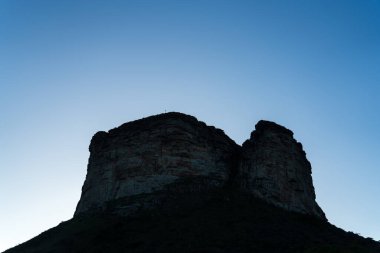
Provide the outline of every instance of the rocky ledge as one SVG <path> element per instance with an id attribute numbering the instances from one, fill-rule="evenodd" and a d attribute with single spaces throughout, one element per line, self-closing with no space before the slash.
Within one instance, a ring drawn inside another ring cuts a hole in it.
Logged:
<path id="1" fill-rule="evenodd" d="M 289 210 L 314 216 L 326 220 L 324 213 L 315 201 L 315 194 L 311 174 L 311 166 L 301 145 L 294 139 L 291 131 L 275 123 L 267 121 L 259 121 L 249 139 L 240 147 L 221 130 L 199 121 L 194 117 L 180 113 L 171 112 L 145 118 L 124 124 L 107 132 L 97 132 L 91 140 L 89 163 L 81 197 L 74 216 L 103 212 L 108 212 L 129 215 L 141 209 L 154 206 L 177 192 L 205 192 L 215 188 L 228 187 L 235 191 L 247 192 L 276 206 Z"/>

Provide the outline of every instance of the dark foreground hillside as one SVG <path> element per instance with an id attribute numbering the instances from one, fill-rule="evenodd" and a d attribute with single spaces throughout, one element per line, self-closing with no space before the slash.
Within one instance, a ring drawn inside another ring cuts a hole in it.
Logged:
<path id="1" fill-rule="evenodd" d="M 203 194 L 198 193 L 182 195 L 163 204 L 158 209 L 141 211 L 138 215 L 129 218 L 109 215 L 86 217 L 77 217 L 71 220 L 64 222 L 29 241 L 6 251 L 6 253 L 83 252 L 194 252 L 208 252 L 212 253 L 235 252 L 270 252 L 293 253 L 300 252 L 315 253 L 319 252 L 328 253 L 347 253 L 354 252 L 361 253 L 380 252 L 380 244 L 370 239 L 365 239 L 353 233 L 346 232 L 324 221 L 311 217 L 285 211 L 243 194 L 224 190 L 220 190 L 211 193 Z"/>

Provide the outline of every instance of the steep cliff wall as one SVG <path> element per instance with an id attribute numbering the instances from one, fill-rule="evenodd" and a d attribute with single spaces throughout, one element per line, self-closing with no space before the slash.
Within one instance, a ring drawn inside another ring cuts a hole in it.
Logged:
<path id="1" fill-rule="evenodd" d="M 256 125 L 256 130 L 251 133 L 251 138 L 243 144 L 241 161 L 239 171 L 240 172 L 239 181 L 244 189 L 265 200 L 280 207 L 293 211 L 324 217 L 324 213 L 315 201 L 315 194 L 311 174 L 311 166 L 309 162 L 306 158 L 306 154 L 303 150 L 302 145 L 293 138 L 293 132 L 275 123 L 267 121 L 259 121 Z"/>
<path id="2" fill-rule="evenodd" d="M 94 212 L 111 211 L 126 215 L 144 207 L 155 205 L 161 201 L 163 196 L 181 191 L 206 191 L 212 187 L 234 186 L 236 191 L 243 190 L 284 209 L 312 215 L 325 219 L 324 214 L 315 201 L 315 195 L 311 175 L 311 168 L 301 144 L 295 140 L 291 131 L 272 122 L 260 121 L 248 140 L 240 147 L 221 130 L 207 125 L 191 116 L 179 113 L 166 113 L 127 123 L 109 131 L 96 133 L 90 142 L 90 155 L 86 179 L 82 189 L 82 194 L 74 215 Z"/>
<path id="3" fill-rule="evenodd" d="M 166 186 L 185 179 L 202 177 L 207 178 L 207 183 L 216 186 L 222 186 L 228 181 L 229 175 L 235 166 L 234 157 L 239 146 L 226 135 L 222 130 L 211 127 L 191 116 L 179 113 L 166 113 L 127 123 L 108 132 L 98 132 L 93 136 L 90 146 L 90 155 L 86 179 L 82 191 L 82 195 L 77 207 L 75 215 L 88 211 L 97 212 L 105 209 L 109 201 L 161 191 Z M 137 204 L 130 200 L 130 206 L 128 202 L 123 208 L 133 207 Z"/>

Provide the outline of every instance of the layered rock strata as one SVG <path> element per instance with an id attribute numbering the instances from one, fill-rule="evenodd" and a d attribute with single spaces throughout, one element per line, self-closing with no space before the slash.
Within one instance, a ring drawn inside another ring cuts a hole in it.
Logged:
<path id="1" fill-rule="evenodd" d="M 96 133 L 91 141 L 88 168 L 85 182 L 82 189 L 82 194 L 74 215 L 78 215 L 96 212 L 114 212 L 126 215 L 147 206 L 155 206 L 168 192 L 205 191 L 216 187 L 233 186 L 236 191 L 244 191 L 282 208 L 311 215 L 324 219 L 324 214 L 315 201 L 315 195 L 311 175 L 311 168 L 301 144 L 295 140 L 291 131 L 272 122 L 260 121 L 248 140 L 240 147 L 221 130 L 206 124 L 189 115 L 174 112 L 157 115 L 127 123 L 109 131 Z"/>

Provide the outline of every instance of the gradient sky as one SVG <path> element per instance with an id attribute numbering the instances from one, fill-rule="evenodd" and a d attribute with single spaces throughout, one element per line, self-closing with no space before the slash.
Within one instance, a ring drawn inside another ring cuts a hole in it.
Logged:
<path id="1" fill-rule="evenodd" d="M 72 217 L 85 179 L 89 142 L 95 131 L 108 130 L 128 121 L 167 111 L 178 111 L 193 115 L 209 124 L 221 128 L 240 145 L 248 137 L 259 119 L 272 120 L 293 130 L 296 139 L 302 143 L 313 168 L 313 178 L 318 202 L 325 212 L 330 222 L 344 229 L 380 240 L 380 73 L 380 0 L 250 1 L 203 1 L 197 0 L 179 1 L 80 1 L 0 0 L 0 251 L 20 243 Z"/>

